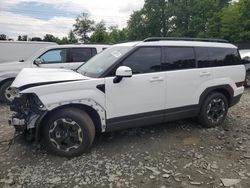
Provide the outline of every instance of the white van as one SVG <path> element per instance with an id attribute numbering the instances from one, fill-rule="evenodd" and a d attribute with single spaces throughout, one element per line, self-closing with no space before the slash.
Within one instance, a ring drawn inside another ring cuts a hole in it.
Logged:
<path id="1" fill-rule="evenodd" d="M 73 70 L 77 68 L 85 62 L 95 55 L 99 53 L 108 47 L 108 45 L 93 45 L 87 44 L 89 45 L 56 45 L 47 47 L 40 50 L 34 54 L 29 58 L 25 61 L 18 61 L 6 63 L 0 63 L 0 101 L 7 103 L 11 101 L 12 92 L 11 94 L 10 86 L 19 72 L 24 68 L 54 68 L 71 69 Z M 55 77 L 58 75 L 54 75 Z"/>
<path id="2" fill-rule="evenodd" d="M 24 41 L 0 41 L 0 63 L 14 61 L 24 61 L 26 60 L 33 54 L 37 51 L 45 47 L 53 45 L 56 45 L 56 43 L 50 42 L 42 42 Z"/>

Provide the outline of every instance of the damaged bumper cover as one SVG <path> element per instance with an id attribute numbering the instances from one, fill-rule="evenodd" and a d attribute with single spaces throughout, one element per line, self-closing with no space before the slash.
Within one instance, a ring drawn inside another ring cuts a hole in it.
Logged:
<path id="1" fill-rule="evenodd" d="M 15 98 L 12 102 L 10 106 L 10 109 L 13 113 L 11 117 L 9 119 L 9 125 L 14 126 L 17 133 L 24 133 L 32 129 L 36 128 L 36 127 L 47 112 L 46 108 L 44 106 L 37 96 L 34 94 L 23 94 Z"/>

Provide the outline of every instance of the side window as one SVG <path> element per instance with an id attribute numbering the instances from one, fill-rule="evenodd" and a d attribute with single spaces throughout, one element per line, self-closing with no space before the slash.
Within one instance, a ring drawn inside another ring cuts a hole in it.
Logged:
<path id="1" fill-rule="evenodd" d="M 124 60 L 122 64 L 131 68 L 133 72 L 133 74 L 148 73 L 161 71 L 161 48 L 159 47 L 140 47 L 140 48 L 127 58 Z"/>
<path id="2" fill-rule="evenodd" d="M 94 49 L 90 48 L 72 48 L 71 51 L 71 62 L 87 62 L 92 56 L 93 51 L 94 53 Z"/>
<path id="3" fill-rule="evenodd" d="M 237 51 L 237 49 L 229 48 L 212 48 L 199 47 L 201 48 L 196 48 L 196 52 L 198 64 L 198 68 L 209 67 L 226 66 L 242 64 L 241 63 L 240 57 Z"/>
<path id="4" fill-rule="evenodd" d="M 163 65 L 163 69 L 168 71 L 171 70 L 178 70 L 185 69 L 196 68 L 196 63 L 195 58 L 194 49 L 189 47 L 168 47 L 164 49 L 165 57 L 165 61 Z"/>
<path id="5" fill-rule="evenodd" d="M 198 66 L 199 68 L 210 67 L 212 63 L 210 62 L 212 62 L 210 58 L 209 57 L 209 52 L 208 48 L 202 47 L 197 47 L 196 49 L 195 47 L 196 56 L 198 64 Z"/>
<path id="6" fill-rule="evenodd" d="M 53 63 L 63 63 L 67 62 L 67 49 L 54 49 L 56 50 L 52 50 L 48 51 L 41 56 L 39 57 L 42 61 L 42 62 L 46 64 Z"/>
<path id="7" fill-rule="evenodd" d="M 225 66 L 236 65 L 241 64 L 241 61 L 239 55 L 237 51 L 237 49 L 227 48 L 210 48 L 209 51 L 209 58 L 210 58 L 212 63 L 210 64 L 213 66 Z"/>

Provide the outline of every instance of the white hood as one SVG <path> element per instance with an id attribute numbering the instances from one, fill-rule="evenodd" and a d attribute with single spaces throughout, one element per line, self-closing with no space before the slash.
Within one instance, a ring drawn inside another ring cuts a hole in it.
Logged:
<path id="1" fill-rule="evenodd" d="M 26 85 L 44 83 L 50 83 L 57 82 L 70 81 L 81 80 L 90 79 L 78 73 L 71 70 L 62 69 L 58 69 L 34 68 L 24 68 L 18 75 L 12 85 L 12 87 L 18 88 Z"/>

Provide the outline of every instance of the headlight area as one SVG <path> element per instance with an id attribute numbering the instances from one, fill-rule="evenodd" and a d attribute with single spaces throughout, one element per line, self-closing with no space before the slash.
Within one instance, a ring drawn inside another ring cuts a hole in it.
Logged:
<path id="1" fill-rule="evenodd" d="M 22 94 L 15 98 L 12 102 L 10 106 L 10 109 L 13 113 L 11 117 L 9 119 L 9 124 L 15 127 L 16 133 L 16 134 L 20 134 L 24 133 L 26 135 L 26 139 L 30 141 L 34 139 L 35 137 L 34 133 L 35 131 L 36 125 L 40 118 L 43 117 L 46 112 L 47 111 L 45 107 L 36 95 L 32 93 L 28 94 Z"/>

